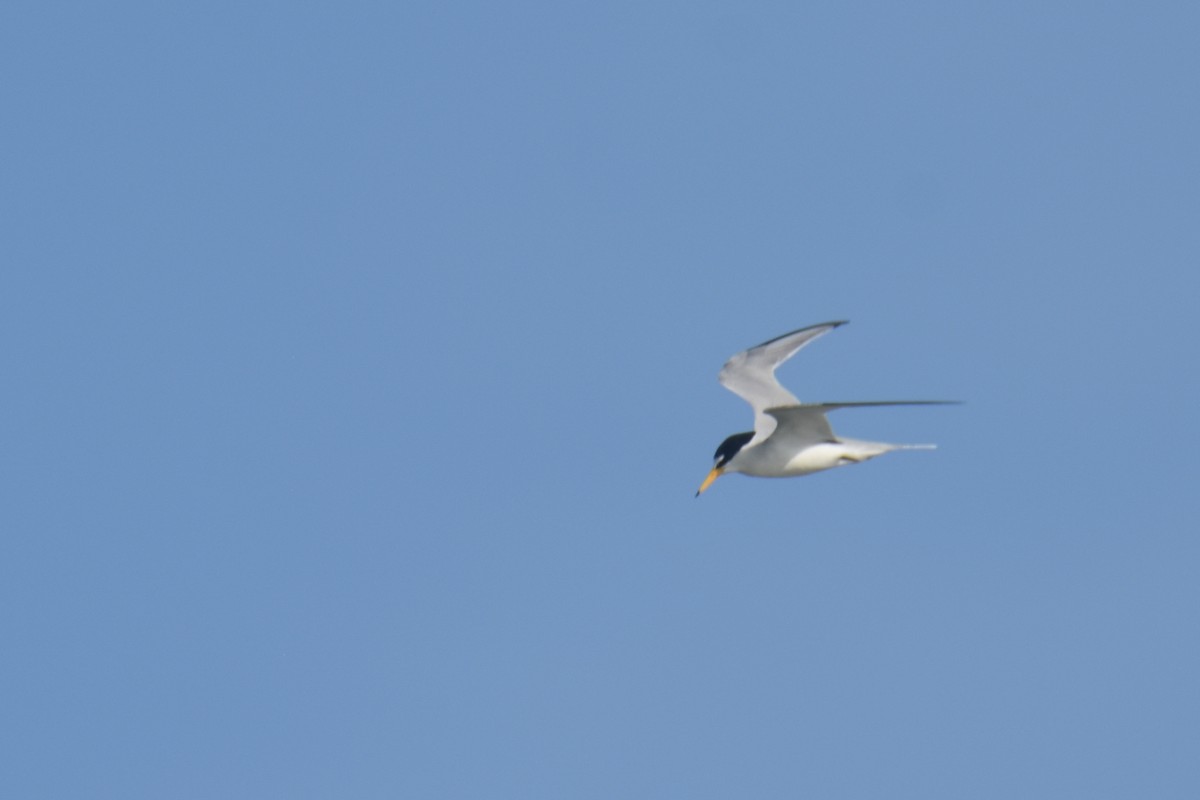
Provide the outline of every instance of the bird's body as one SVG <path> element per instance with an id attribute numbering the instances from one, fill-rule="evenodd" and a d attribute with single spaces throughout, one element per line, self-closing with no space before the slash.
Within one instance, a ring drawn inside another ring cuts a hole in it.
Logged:
<path id="1" fill-rule="evenodd" d="M 773 445 L 770 440 L 745 452 L 746 459 L 739 459 L 727 466 L 726 471 L 733 471 L 757 477 L 792 477 L 810 474 L 836 467 L 859 463 L 897 449 L 932 449 L 933 445 L 902 445 L 844 438 L 840 437 L 835 441 L 810 444 L 797 451 L 792 448 Z"/>
<path id="2" fill-rule="evenodd" d="M 775 379 L 774 370 L 810 341 L 845 323 L 840 321 L 812 326 L 787 334 L 737 354 L 726 363 L 720 373 L 720 383 L 750 403 L 755 413 L 755 431 L 729 436 L 716 451 L 714 467 L 697 492 L 697 496 L 724 472 L 737 472 L 758 477 L 793 477 L 862 462 L 891 451 L 903 449 L 932 449 L 935 445 L 903 445 L 844 438 L 835 435 L 826 417 L 827 412 L 846 407 L 940 404 L 945 401 L 898 401 L 802 404 Z"/>

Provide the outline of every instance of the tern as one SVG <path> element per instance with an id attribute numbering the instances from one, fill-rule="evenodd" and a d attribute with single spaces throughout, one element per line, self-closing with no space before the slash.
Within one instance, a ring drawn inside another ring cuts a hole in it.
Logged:
<path id="1" fill-rule="evenodd" d="M 934 449 L 936 444 L 897 444 L 851 439 L 835 435 L 826 417 L 827 412 L 843 408 L 883 406 L 953 404 L 957 401 L 889 401 L 822 403 L 802 403 L 778 382 L 775 376 L 776 369 L 807 344 L 847 322 L 843 320 L 814 325 L 788 333 L 736 354 L 726 362 L 719 374 L 721 384 L 748 402 L 754 410 L 754 431 L 729 435 L 716 450 L 713 467 L 696 492 L 697 498 L 719 477 L 728 472 L 760 477 L 787 477 L 805 475 L 841 466 L 860 463 L 893 450 Z"/>

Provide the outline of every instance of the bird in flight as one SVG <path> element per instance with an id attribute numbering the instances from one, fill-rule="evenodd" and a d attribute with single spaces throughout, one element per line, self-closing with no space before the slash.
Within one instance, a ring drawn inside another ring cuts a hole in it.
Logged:
<path id="1" fill-rule="evenodd" d="M 788 333 L 737 354 L 728 360 L 719 374 L 721 384 L 748 402 L 755 412 L 754 431 L 729 435 L 716 450 L 713 467 L 696 492 L 697 498 L 722 474 L 733 472 L 759 477 L 785 477 L 798 476 L 865 461 L 887 452 L 906 449 L 935 449 L 935 445 L 924 444 L 912 445 L 856 440 L 835 435 L 826 417 L 827 412 L 850 407 L 951 404 L 956 401 L 895 401 L 820 403 L 812 404 L 802 403 L 779 383 L 774 375 L 776 368 L 810 342 L 847 322 L 835 321 L 811 326 Z"/>

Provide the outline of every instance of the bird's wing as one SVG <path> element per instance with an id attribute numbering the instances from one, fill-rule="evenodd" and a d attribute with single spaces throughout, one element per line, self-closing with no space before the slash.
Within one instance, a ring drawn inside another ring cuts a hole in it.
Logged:
<path id="1" fill-rule="evenodd" d="M 836 438 L 825 415 L 826 407 L 820 404 L 807 404 L 767 409 L 764 413 L 778 423 L 770 435 L 772 444 L 778 443 L 789 447 L 797 452 L 809 446 L 825 442 L 837 442 Z"/>
<path id="2" fill-rule="evenodd" d="M 835 442 L 837 439 L 826 417 L 827 412 L 843 408 L 886 406 L 932 405 L 957 404 L 957 401 L 868 401 L 864 402 L 854 402 L 803 404 L 768 409 L 764 412 L 778 422 L 772 437 L 772 443 L 777 441 L 801 449 L 806 446 L 824 442 Z"/>
<path id="3" fill-rule="evenodd" d="M 845 323 L 845 321 L 836 321 L 807 327 L 781 336 L 734 355 L 725 364 L 719 374 L 719 380 L 722 385 L 748 402 L 755 412 L 755 436 L 746 446 L 751 446 L 769 437 L 776 427 L 776 419 L 765 412 L 770 408 L 799 405 L 797 398 L 779 384 L 774 374 L 777 367 L 811 341 Z"/>

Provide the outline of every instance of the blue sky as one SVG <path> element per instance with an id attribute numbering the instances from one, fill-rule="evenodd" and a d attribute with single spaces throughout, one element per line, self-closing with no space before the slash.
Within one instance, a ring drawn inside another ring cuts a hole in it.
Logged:
<path id="1" fill-rule="evenodd" d="M 8 4 L 0 14 L 3 261 L 0 324 L 5 381 L 0 576 L 2 794 L 13 797 L 692 798 L 1194 798 L 1200 790 L 1200 663 L 1195 398 L 1199 396 L 1200 14 L 1190 3 L 411 3 Z M 788 482 L 729 476 L 693 500 L 717 443 L 750 425 L 749 409 L 715 380 L 731 353 L 796 327 L 852 319 L 780 370 L 802 400 L 962 399 L 963 407 L 841 410 L 833 425 L 847 435 L 941 446 Z"/>

